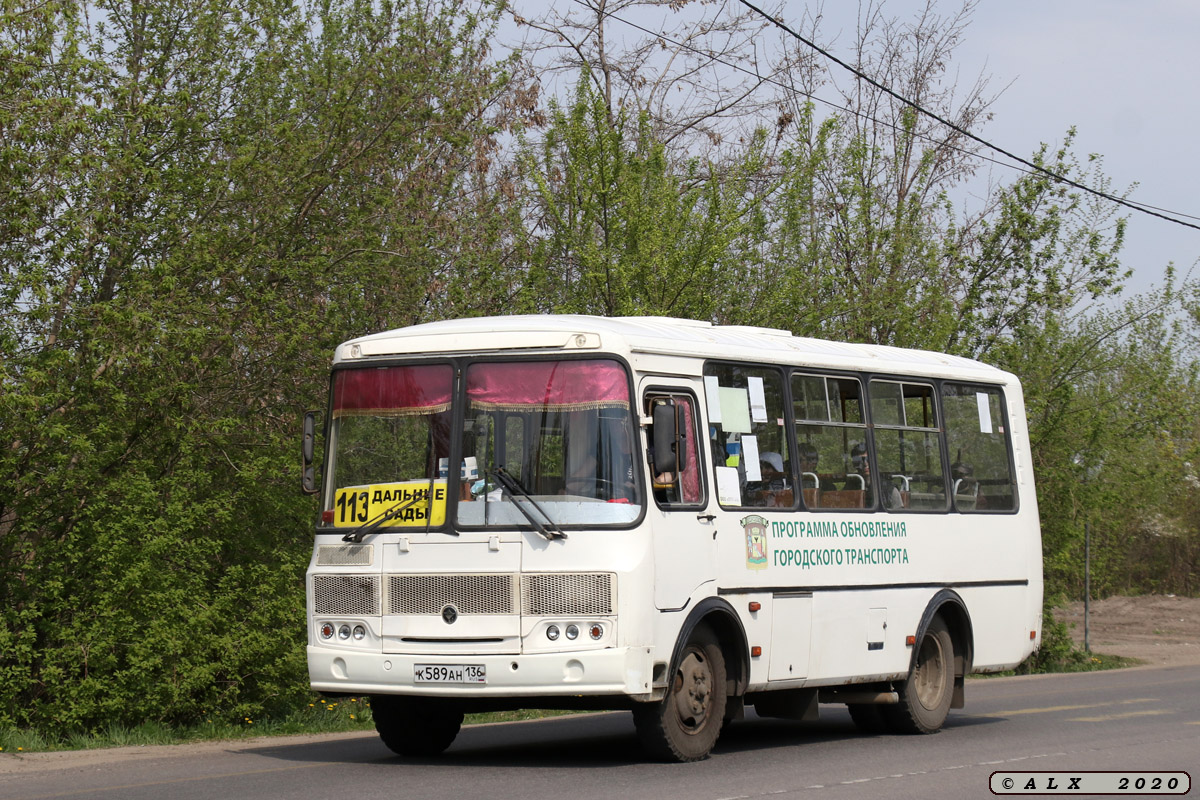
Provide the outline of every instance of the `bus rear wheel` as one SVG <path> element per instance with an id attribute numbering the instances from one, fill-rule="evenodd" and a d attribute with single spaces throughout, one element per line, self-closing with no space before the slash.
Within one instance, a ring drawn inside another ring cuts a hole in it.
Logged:
<path id="1" fill-rule="evenodd" d="M 465 715 L 456 704 L 438 699 L 385 695 L 376 695 L 371 697 L 371 708 L 377 731 L 385 745 L 397 754 L 407 756 L 431 756 L 440 754 L 455 740 Z"/>
<path id="2" fill-rule="evenodd" d="M 914 665 L 910 673 L 898 691 L 900 703 L 881 707 L 890 729 L 900 733 L 925 734 L 937 732 L 946 720 L 953 696 L 954 672 L 954 650 L 952 638 L 942 618 L 936 615 L 931 621 L 920 641 Z"/>
<path id="3" fill-rule="evenodd" d="M 709 755 L 722 729 L 727 704 L 725 663 L 719 643 L 708 628 L 701 626 L 695 630 L 681 654 L 665 698 L 659 702 L 637 707 L 634 711 L 635 727 L 645 750 L 655 757 L 668 761 L 685 762 L 702 760 Z"/>

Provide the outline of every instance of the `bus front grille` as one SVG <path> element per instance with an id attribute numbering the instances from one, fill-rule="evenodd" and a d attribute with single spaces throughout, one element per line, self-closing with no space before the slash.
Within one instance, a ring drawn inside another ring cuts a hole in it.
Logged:
<path id="1" fill-rule="evenodd" d="M 542 573 L 522 575 L 522 614 L 532 616 L 584 615 L 591 616 L 614 614 L 615 603 L 613 575 L 608 573 Z"/>
<path id="2" fill-rule="evenodd" d="M 440 614 L 447 605 L 455 606 L 459 614 L 508 615 L 516 613 L 517 603 L 517 587 L 514 575 L 508 574 L 403 574 L 388 576 L 388 613 L 396 615 L 420 614 Z"/>
<path id="3" fill-rule="evenodd" d="M 319 574 L 313 576 L 314 613 L 320 615 L 377 616 L 380 612 L 380 588 L 378 576 L 366 575 Z"/>
<path id="4" fill-rule="evenodd" d="M 461 615 L 513 615 L 518 613 L 533 616 L 599 616 L 615 614 L 615 579 L 611 573 L 539 573 L 519 576 L 504 573 L 500 574 L 399 574 L 387 576 L 387 613 L 394 615 L 439 615 L 447 605 L 453 605 Z"/>
<path id="5" fill-rule="evenodd" d="M 373 546 L 369 544 L 344 544 L 342 545 L 323 545 L 318 548 L 317 566 L 371 566 L 373 559 Z"/>

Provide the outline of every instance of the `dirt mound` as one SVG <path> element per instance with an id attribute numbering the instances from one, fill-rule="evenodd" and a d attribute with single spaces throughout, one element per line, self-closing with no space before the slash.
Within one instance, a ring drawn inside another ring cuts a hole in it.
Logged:
<path id="1" fill-rule="evenodd" d="M 1200 598 L 1149 595 L 1130 597 L 1117 596 L 1091 602 L 1088 625 L 1088 640 L 1092 651 L 1136 658 L 1154 666 L 1172 666 L 1186 664 L 1200 664 Z M 1084 604 L 1078 600 L 1055 612 L 1057 619 L 1067 623 L 1076 642 L 1082 645 L 1084 638 Z"/>

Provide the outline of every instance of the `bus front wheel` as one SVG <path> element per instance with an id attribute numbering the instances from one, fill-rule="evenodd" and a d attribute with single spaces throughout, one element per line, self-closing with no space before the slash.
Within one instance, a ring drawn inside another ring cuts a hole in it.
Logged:
<path id="1" fill-rule="evenodd" d="M 925 734 L 937 732 L 946 720 L 952 699 L 954 680 L 954 650 L 952 638 L 942 618 L 936 615 L 931 621 L 920 641 L 914 665 L 909 675 L 898 690 L 900 703 L 881 707 L 889 727 L 897 732 L 917 734 Z"/>
<path id="2" fill-rule="evenodd" d="M 464 716 L 462 710 L 452 703 L 429 698 L 409 697 L 386 695 L 376 695 L 371 697 L 371 708 L 377 731 L 385 745 L 397 754 L 407 756 L 431 756 L 440 754 L 454 741 L 460 729 Z"/>
<path id="3" fill-rule="evenodd" d="M 723 725 L 727 701 L 725 661 L 717 639 L 707 627 L 701 625 L 692 634 L 681 654 L 666 696 L 662 701 L 634 708 L 635 727 L 644 748 L 654 756 L 668 761 L 687 762 L 701 760 L 707 757 L 715 744 Z"/>

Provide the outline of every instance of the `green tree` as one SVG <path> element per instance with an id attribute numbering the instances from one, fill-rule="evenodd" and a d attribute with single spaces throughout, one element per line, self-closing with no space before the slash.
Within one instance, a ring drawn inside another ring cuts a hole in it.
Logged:
<path id="1" fill-rule="evenodd" d="M 564 109 L 551 101 L 548 126 L 539 145 L 524 148 L 526 202 L 531 209 L 528 230 L 528 269 L 520 307 L 529 311 L 637 315 L 655 314 L 717 319 L 723 315 L 721 285 L 744 267 L 735 262 L 735 242 L 755 235 L 762 225 L 757 196 L 750 191 L 750 179 L 760 169 L 759 143 L 749 145 L 740 161 L 718 175 L 695 158 L 680 166 L 671 163 L 665 146 L 654 138 L 645 118 L 633 127 L 622 113 L 611 119 L 602 94 L 594 88 L 585 69 L 572 103 Z"/>
<path id="2" fill-rule="evenodd" d="M 1194 593 L 1200 573 L 1200 530 L 1194 515 L 1198 492 L 1196 473 L 1199 362 L 1191 345 L 1196 330 L 1178 313 L 1183 296 L 1170 282 L 1166 288 L 1130 300 L 1114 310 L 1095 309 L 1074 319 L 1061 311 L 1027 328 L 1004 351 L 1004 362 L 1024 376 L 1040 503 L 1048 585 L 1070 597 L 1082 597 L 1085 524 L 1091 532 L 1092 591 L 1097 595 L 1144 591 Z"/>
<path id="3" fill-rule="evenodd" d="M 818 122 L 807 105 L 799 119 L 788 122 L 793 138 L 779 158 L 779 180 L 765 204 L 770 221 L 761 280 L 763 300 L 746 313 L 760 322 L 820 337 L 932 349 L 983 358 L 1034 318 L 1117 292 L 1123 277 L 1117 255 L 1123 243 L 1124 222 L 1098 201 L 1086 199 L 1044 174 L 1029 174 L 994 190 L 986 212 L 973 217 L 959 216 L 948 198 L 957 174 L 938 168 L 941 144 L 918 141 L 912 112 L 888 146 L 869 144 L 878 137 L 852 131 L 845 120 L 835 116 Z M 1044 147 L 1032 160 L 1055 174 L 1108 188 L 1094 158 L 1082 169 L 1071 156 L 1072 133 L 1050 159 Z"/>
<path id="4" fill-rule="evenodd" d="M 371 330 L 420 321 L 448 306 L 454 255 L 497 247 L 496 196 L 476 192 L 480 148 L 504 125 L 507 71 L 488 56 L 487 40 L 499 10 L 495 4 L 335 1 L 307 8 L 266 0 L 231 6 L 214 0 L 37 4 L 5 0 L 0 21 L 0 175 L 5 178 L 0 221 L 0 387 L 0 722 L 87 728 L 106 722 L 195 719 L 203 711 L 240 719 L 304 694 L 303 576 L 313 507 L 296 492 L 294 457 L 298 410 L 320 403 L 328 355 L 336 342 Z"/>

